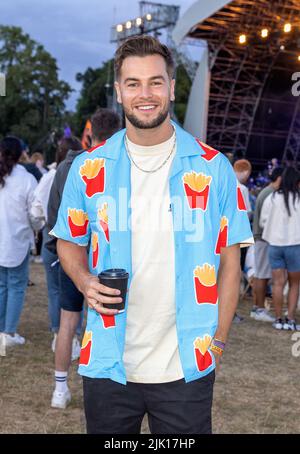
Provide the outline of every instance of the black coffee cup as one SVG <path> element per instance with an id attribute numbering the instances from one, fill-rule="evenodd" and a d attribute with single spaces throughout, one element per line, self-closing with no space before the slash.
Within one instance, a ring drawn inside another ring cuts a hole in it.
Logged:
<path id="1" fill-rule="evenodd" d="M 124 311 L 125 307 L 127 292 L 127 287 L 129 275 L 125 269 L 119 269 L 113 268 L 115 269 L 110 269 L 102 271 L 98 276 L 99 282 L 103 285 L 107 287 L 116 289 L 120 290 L 121 294 L 116 296 L 108 295 L 103 293 L 103 295 L 108 296 L 112 298 L 116 297 L 117 298 L 122 297 L 122 303 L 110 304 L 103 304 L 103 307 L 110 309 L 115 309 L 120 311 Z"/>

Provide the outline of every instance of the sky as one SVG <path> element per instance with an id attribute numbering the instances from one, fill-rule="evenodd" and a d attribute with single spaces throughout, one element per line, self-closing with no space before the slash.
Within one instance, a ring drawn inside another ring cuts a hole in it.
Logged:
<path id="1" fill-rule="evenodd" d="M 101 66 L 101 63 L 112 57 L 116 48 L 110 41 L 111 26 L 139 16 L 139 0 L 8 0 L 0 0 L 0 24 L 5 25 L 12 25 L 19 26 L 35 40 L 42 44 L 51 55 L 57 59 L 60 78 L 66 81 L 76 90 L 71 96 L 67 104 L 67 109 L 74 110 L 81 86 L 75 79 L 76 73 L 85 71 L 89 66 L 95 68 Z M 161 0 L 156 3 L 172 4 L 180 6 L 180 16 L 196 1 L 194 0 Z"/>

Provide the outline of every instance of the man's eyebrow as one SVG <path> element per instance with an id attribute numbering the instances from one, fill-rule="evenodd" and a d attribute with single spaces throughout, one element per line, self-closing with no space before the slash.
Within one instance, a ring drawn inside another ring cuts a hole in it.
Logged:
<path id="1" fill-rule="evenodd" d="M 125 79 L 124 83 L 130 82 L 134 81 L 132 82 L 138 82 L 139 80 L 138 78 L 130 77 Z M 153 76 L 148 79 L 153 80 L 159 79 L 164 80 L 166 79 L 161 75 L 156 75 L 158 76 Z"/>

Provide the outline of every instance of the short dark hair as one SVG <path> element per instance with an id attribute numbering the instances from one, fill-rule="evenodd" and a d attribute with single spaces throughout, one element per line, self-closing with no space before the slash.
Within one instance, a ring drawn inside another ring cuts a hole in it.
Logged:
<path id="1" fill-rule="evenodd" d="M 278 177 L 282 176 L 283 170 L 283 168 L 281 167 L 276 167 L 272 172 L 270 176 L 270 178 L 271 182 L 275 182 L 276 181 Z"/>
<path id="2" fill-rule="evenodd" d="M 57 151 L 56 152 L 56 161 L 57 165 L 65 159 L 67 154 L 69 150 L 75 151 L 79 151 L 83 148 L 81 143 L 79 139 L 74 136 L 70 136 L 72 137 L 64 137 L 60 140 Z"/>
<path id="3" fill-rule="evenodd" d="M 171 52 L 168 47 L 155 38 L 151 36 L 147 35 L 140 35 L 131 37 L 124 41 L 117 50 L 115 56 L 114 64 L 115 74 L 116 79 L 118 79 L 120 75 L 122 65 L 124 60 L 128 57 L 134 56 L 143 57 L 151 55 L 158 55 L 162 56 L 165 61 L 168 73 L 170 78 L 174 77 L 175 64 Z"/>
<path id="4" fill-rule="evenodd" d="M 120 129 L 120 118 L 117 112 L 110 109 L 104 108 L 98 108 L 91 118 L 91 127 L 92 139 L 100 142 L 106 140 L 112 136 L 116 132 Z"/>

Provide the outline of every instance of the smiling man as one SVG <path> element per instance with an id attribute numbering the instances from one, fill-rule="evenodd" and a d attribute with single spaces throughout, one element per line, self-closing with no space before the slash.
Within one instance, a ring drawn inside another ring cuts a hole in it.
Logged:
<path id="1" fill-rule="evenodd" d="M 127 39 L 116 52 L 115 65 L 117 99 L 125 111 L 126 128 L 101 145 L 79 156 L 73 164 L 66 183 L 57 223 L 53 233 L 59 238 L 58 251 L 62 266 L 85 296 L 88 306 L 87 326 L 82 345 L 79 372 L 83 377 L 84 401 L 88 433 L 125 434 L 139 433 L 143 417 L 147 412 L 151 432 L 157 434 L 190 434 L 211 433 L 211 411 L 215 370 L 220 361 L 238 300 L 240 271 L 239 260 L 241 244 L 247 245 L 253 242 L 248 219 L 233 170 L 227 158 L 190 135 L 170 120 L 170 103 L 175 99 L 174 63 L 169 49 L 151 36 L 140 36 Z M 125 311 L 104 308 L 103 303 L 119 303 L 121 299 L 117 290 L 106 287 L 99 283 L 97 276 L 102 270 L 122 267 L 129 272 L 129 291 Z M 92 244 L 87 258 L 86 245 Z"/>

